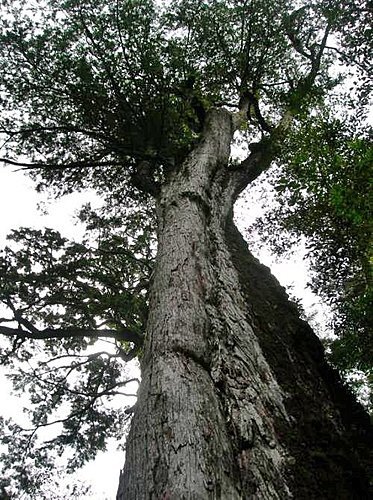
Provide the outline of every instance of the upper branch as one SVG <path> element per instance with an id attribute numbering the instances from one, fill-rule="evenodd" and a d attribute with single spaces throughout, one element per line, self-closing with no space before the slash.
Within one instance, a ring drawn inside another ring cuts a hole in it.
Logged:
<path id="1" fill-rule="evenodd" d="M 319 45 L 315 43 L 309 46 L 305 46 L 295 34 L 290 31 L 287 33 L 291 43 L 296 52 L 305 58 L 308 59 L 311 65 L 310 70 L 306 76 L 306 77 L 300 79 L 294 90 L 300 94 L 300 97 L 305 97 L 309 92 L 315 80 L 320 68 L 322 57 L 326 47 L 328 37 L 333 25 L 332 21 L 329 20 L 325 28 L 321 42 Z"/>
<path id="2" fill-rule="evenodd" d="M 268 169 L 278 152 L 281 144 L 286 136 L 294 118 L 301 110 L 305 101 L 311 92 L 320 68 L 322 57 L 326 47 L 328 37 L 332 27 L 332 23 L 328 22 L 324 32 L 322 40 L 317 50 L 314 46 L 307 51 L 301 46 L 299 41 L 291 40 L 296 51 L 311 61 L 311 67 L 306 77 L 300 79 L 297 85 L 290 90 L 289 95 L 289 103 L 276 127 L 271 127 L 267 124 L 262 116 L 255 96 L 247 92 L 241 100 L 239 113 L 233 116 L 234 125 L 237 125 L 244 115 L 248 113 L 251 104 L 254 106 L 255 115 L 263 130 L 269 132 L 269 135 L 262 138 L 258 143 L 254 143 L 250 145 L 251 154 L 235 169 L 235 193 L 237 197 L 242 190 L 249 184 L 255 180 L 261 173 Z M 292 98 L 296 95 L 296 99 Z"/>
<path id="3" fill-rule="evenodd" d="M 0 161 L 6 164 L 21 167 L 21 170 L 30 170 L 44 168 L 42 169 L 55 170 L 60 170 L 80 168 L 87 168 L 111 166 L 122 165 L 123 162 L 114 160 L 110 161 L 88 161 L 90 160 L 72 162 L 64 164 L 56 164 L 44 162 L 28 163 L 23 162 L 19 162 L 6 158 L 0 158 Z"/>

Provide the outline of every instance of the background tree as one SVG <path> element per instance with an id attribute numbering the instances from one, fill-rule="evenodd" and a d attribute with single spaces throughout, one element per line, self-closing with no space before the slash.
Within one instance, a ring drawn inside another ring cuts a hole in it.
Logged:
<path id="1" fill-rule="evenodd" d="M 333 119 L 329 116 L 314 119 L 302 124 L 302 129 L 293 131 L 291 153 L 282 166 L 272 170 L 268 176 L 269 183 L 276 192 L 276 201 L 253 226 L 277 254 L 281 255 L 289 251 L 291 243 L 296 243 L 305 237 L 307 255 L 310 260 L 312 275 L 310 286 L 330 306 L 333 313 L 329 327 L 336 336 L 329 344 L 332 362 L 346 374 L 364 373 L 372 396 L 372 364 L 373 350 L 371 305 L 372 300 L 372 203 L 370 184 L 372 173 L 372 150 L 369 137 L 362 133 L 353 135 L 352 130 L 358 129 L 339 119 Z"/>
<path id="2" fill-rule="evenodd" d="M 70 242 L 51 229 L 43 232 L 21 229 L 12 233 L 13 244 L 4 250 L 1 262 L 1 298 L 6 309 L 0 331 L 11 342 L 2 350 L 3 363 L 13 364 L 15 386 L 31 393 L 33 429 L 22 429 L 7 421 L 5 442 L 11 452 L 3 457 L 6 468 L 4 486 L 11 492 L 17 479 L 22 490 L 34 494 L 37 486 L 28 466 L 27 454 L 52 469 L 54 456 L 71 453 L 68 470 L 76 468 L 105 448 L 107 437 L 124 435 L 123 425 L 134 412 L 126 450 L 126 465 L 120 481 L 118 498 L 249 498 L 316 498 L 368 497 L 369 420 L 325 361 L 321 344 L 300 317 L 275 279 L 252 257 L 232 222 L 234 203 L 241 192 L 276 161 L 294 168 L 285 189 L 297 198 L 303 186 L 313 182 L 313 169 L 303 170 L 304 147 L 312 142 L 312 158 L 320 154 L 317 121 L 309 123 L 339 80 L 331 71 L 335 53 L 364 66 L 364 38 L 356 35 L 362 24 L 356 12 L 368 14 L 368 3 L 317 1 L 301 6 L 296 2 L 181 0 L 165 6 L 148 1 L 109 1 L 50 0 L 31 2 L 3 2 L 1 99 L 4 110 L 1 121 L 7 163 L 29 169 L 41 189 L 51 189 L 57 196 L 87 187 L 96 189 L 104 204 L 98 213 L 87 207 L 80 213 L 90 233 L 82 243 Z M 122 394 L 130 381 L 122 365 L 137 356 L 141 359 L 142 382 L 135 408 L 110 409 L 104 402 Z M 230 160 L 230 149 L 239 131 L 249 146 L 245 160 Z M 38 443 L 37 431 L 55 422 L 62 425 L 57 436 Z M 91 347 L 98 338 L 111 342 L 111 349 L 95 351 Z M 327 48 L 331 35 L 342 38 L 344 49 Z M 331 178 L 336 167 L 332 159 L 324 164 Z M 43 357 L 34 362 L 34 353 L 42 351 Z M 363 138 L 355 137 L 355 144 L 365 144 Z M 31 363 L 31 373 L 22 367 Z M 337 171 L 334 192 L 338 193 Z"/>

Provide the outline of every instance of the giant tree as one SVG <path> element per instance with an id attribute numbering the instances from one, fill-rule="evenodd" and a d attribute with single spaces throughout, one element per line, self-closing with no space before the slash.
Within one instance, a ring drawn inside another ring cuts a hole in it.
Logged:
<path id="1" fill-rule="evenodd" d="M 271 273 L 252 256 L 233 222 L 233 205 L 245 188 L 275 163 L 283 162 L 292 150 L 292 130 L 319 112 L 339 80 L 331 66 L 336 55 L 358 63 L 366 38 L 353 37 L 369 14 L 368 4 L 330 1 L 299 2 L 254 0 L 224 1 L 182 0 L 170 3 L 130 0 L 120 1 L 40 0 L 3 2 L 1 98 L 4 110 L 1 123 L 7 162 L 29 170 L 41 189 L 50 189 L 58 195 L 89 187 L 97 190 L 105 202 L 97 213 L 86 206 L 80 214 L 92 233 L 81 243 L 71 243 L 52 230 L 41 232 L 22 229 L 13 233 L 14 244 L 3 253 L 1 297 L 6 309 L 0 332 L 12 341 L 1 355 L 5 363 L 15 363 L 14 384 L 29 389 L 34 406 L 33 429 L 28 432 L 8 422 L 15 436 L 6 438 L 11 457 L 5 462 L 16 472 L 25 491 L 36 488 L 30 476 L 24 450 L 45 466 L 66 447 L 76 450 L 68 466 L 73 469 L 105 447 L 106 438 L 124 433 L 122 422 L 133 414 L 126 446 L 126 462 L 119 481 L 118 498 L 369 498 L 368 470 L 371 433 L 368 418 L 324 358 L 323 347 Z M 122 364 L 136 357 L 140 360 L 142 380 L 134 408 L 105 408 L 102 400 L 123 394 L 128 383 Z M 36 448 L 36 430 L 50 425 L 57 406 L 66 413 L 57 419 L 61 432 Z M 115 350 L 92 351 L 91 346 L 97 338 L 111 340 Z M 47 355 L 28 373 L 23 367 L 38 350 Z M 242 145 L 246 156 L 238 160 L 230 153 L 235 142 Z"/>

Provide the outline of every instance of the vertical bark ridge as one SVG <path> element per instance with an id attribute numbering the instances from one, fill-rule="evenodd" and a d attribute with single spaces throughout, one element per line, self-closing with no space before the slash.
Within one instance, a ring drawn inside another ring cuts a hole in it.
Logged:
<path id="1" fill-rule="evenodd" d="M 230 436 L 226 430 L 225 416 L 211 376 L 210 318 L 207 306 L 213 292 L 213 283 L 208 228 L 210 213 L 210 185 L 217 169 L 228 162 L 232 132 L 231 119 L 228 112 L 218 111 L 209 115 L 203 139 L 179 170 L 163 188 L 158 204 L 159 233 L 157 262 L 151 290 L 147 335 L 142 363 L 142 382 L 136 410 L 127 442 L 127 459 L 118 492 L 117 499 L 191 499 L 228 498 L 233 500 L 241 498 L 239 478 L 231 458 L 233 454 Z M 144 464 L 140 450 L 145 446 L 149 459 Z"/>
<path id="2" fill-rule="evenodd" d="M 213 355 L 212 370 L 212 377 L 220 395 L 234 449 L 234 459 L 240 477 L 242 498 L 259 498 L 278 499 L 291 497 L 284 472 L 289 458 L 288 452 L 278 439 L 273 420 L 278 419 L 285 422 L 289 421 L 284 404 L 284 396 L 265 358 L 253 328 L 253 318 L 247 308 L 247 302 L 243 294 L 237 270 L 234 266 L 225 233 L 225 225 L 227 218 L 231 215 L 236 188 L 228 176 L 226 181 L 221 180 L 213 185 L 213 208 L 209 227 L 212 250 L 216 297 L 214 306 L 210 312 L 212 325 L 211 340 L 216 343 L 212 348 Z M 227 176 L 227 172 L 222 172 L 222 176 Z"/>

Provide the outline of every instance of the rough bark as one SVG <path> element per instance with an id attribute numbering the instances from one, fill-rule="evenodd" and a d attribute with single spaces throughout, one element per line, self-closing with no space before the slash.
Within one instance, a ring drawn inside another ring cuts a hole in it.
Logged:
<path id="1" fill-rule="evenodd" d="M 217 499 L 368 498 L 368 486 L 364 468 L 367 457 L 368 422 L 360 408 L 348 395 L 333 372 L 325 363 L 321 345 L 307 325 L 301 321 L 277 281 L 252 257 L 232 222 L 232 207 L 243 175 L 229 170 L 228 161 L 233 130 L 230 113 L 220 110 L 208 115 L 202 140 L 164 186 L 158 198 L 158 217 L 159 225 L 157 262 L 151 285 L 149 318 L 142 362 L 142 382 L 126 449 L 126 463 L 120 478 L 117 499 L 135 500 L 156 499 Z M 353 410 L 353 416 L 343 414 Z"/>

